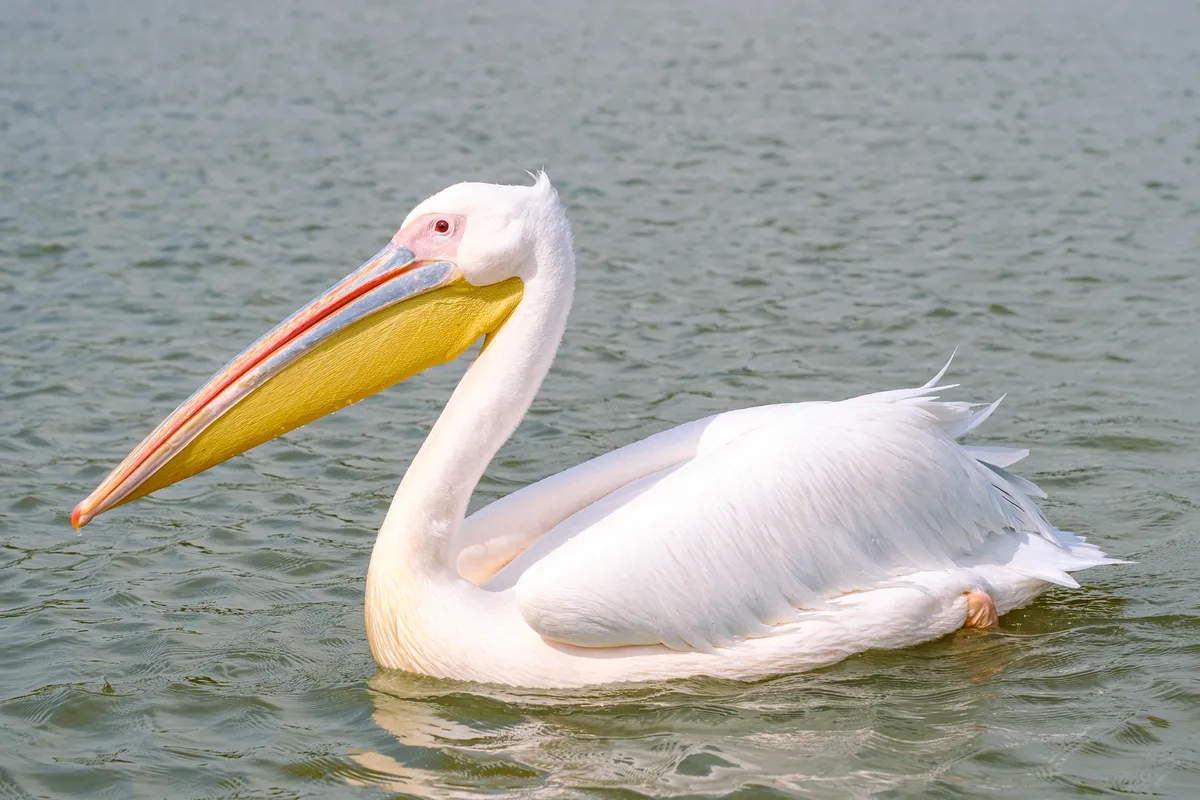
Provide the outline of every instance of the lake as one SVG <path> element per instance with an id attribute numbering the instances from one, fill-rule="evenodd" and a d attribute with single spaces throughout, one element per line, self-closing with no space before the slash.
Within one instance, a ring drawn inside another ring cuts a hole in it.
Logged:
<path id="1" fill-rule="evenodd" d="M 1193 797 L 1200 777 L 1200 403 L 1200 7 L 1188 2 L 664 2 L 296 3 L 9 0 L 0 26 L 0 797 L 590 797 L 1035 798 L 1107 794 Z M 362 599 L 368 556 L 393 490 L 466 364 L 441 367 L 73 532 L 69 512 L 155 423 L 244 345 L 377 251 L 419 200 L 460 179 L 515 183 L 544 166 L 572 216 L 580 269 L 575 309 L 558 359 L 526 421 L 492 464 L 473 505 L 672 425 L 743 405 L 849 396 L 926 382 L 955 350 L 956 399 L 1008 399 L 972 441 L 1032 448 L 1017 471 L 1046 488 L 1048 517 L 1135 564 L 1080 572 L 1080 590 L 1053 589 L 988 633 L 964 632 L 908 650 L 867 652 L 820 671 L 748 684 L 698 680 L 560 694 L 450 683 L 376 670 L 364 637 Z"/>

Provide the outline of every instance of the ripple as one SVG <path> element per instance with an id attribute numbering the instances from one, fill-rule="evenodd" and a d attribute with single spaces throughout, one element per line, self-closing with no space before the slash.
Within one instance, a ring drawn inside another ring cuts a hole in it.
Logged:
<path id="1" fill-rule="evenodd" d="M 1096 435 L 1075 437 L 1069 440 L 1068 444 L 1084 447 L 1120 451 L 1151 452 L 1175 449 L 1178 445 L 1173 442 L 1153 438 L 1122 435 Z"/>
<path id="2" fill-rule="evenodd" d="M 121 7 L 15 3 L 0 26 L 1 119 L 0 277 L 0 796 L 341 796 L 361 786 L 365 797 L 1041 797 L 1089 793 L 1194 795 L 1200 638 L 1196 404 L 1197 176 L 1194 91 L 1200 19 L 1185 3 L 1148 15 L 1134 4 L 902 5 L 484 3 L 422 17 L 419 37 L 400 7 L 299 2 L 280 9 L 224 0 L 175 10 L 136 0 Z M 375 249 L 420 198 L 457 179 L 513 181 L 545 164 L 572 213 L 580 271 L 568 336 L 530 416 L 490 468 L 474 504 L 673 424 L 746 404 L 838 397 L 924 380 L 957 344 L 954 399 L 1010 396 L 973 441 L 1032 448 L 1021 468 L 1050 491 L 1049 517 L 1137 564 L 1083 574 L 1081 590 L 1052 590 L 986 635 L 958 634 L 905 651 L 864 653 L 830 669 L 751 684 L 699 680 L 573 693 L 524 692 L 376 674 L 362 630 L 363 580 L 374 537 L 396 485 L 466 364 L 435 370 L 152 497 L 113 511 L 76 538 L 68 511 L 153 424 L 232 354 Z"/>

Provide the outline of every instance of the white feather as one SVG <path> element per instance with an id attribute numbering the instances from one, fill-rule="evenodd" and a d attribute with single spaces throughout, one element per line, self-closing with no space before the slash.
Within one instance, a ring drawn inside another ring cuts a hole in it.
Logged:
<path id="1" fill-rule="evenodd" d="M 975 427 L 995 406 L 974 413 L 966 404 L 936 402 L 931 387 L 870 395 L 838 403 L 808 403 L 770 407 L 736 436 L 713 437 L 713 446 L 629 492 L 619 492 L 563 521 L 497 575 L 490 587 L 515 585 L 518 605 L 527 623 L 544 637 L 586 647 L 662 644 L 672 648 L 706 650 L 761 635 L 840 595 L 877 588 L 900 576 L 950 566 L 995 547 L 995 541 L 1035 534 L 1058 546 L 1059 536 L 1026 494 L 1028 483 L 975 458 L 949 435 Z M 1028 574 L 1059 583 L 1061 568 L 1048 573 L 1025 565 Z M 723 415 L 693 424 L 717 426 Z M 1064 564 L 1089 565 L 1069 557 Z"/>
<path id="2" fill-rule="evenodd" d="M 1028 603 L 1049 585 L 1077 586 L 1070 572 L 1117 561 L 1047 521 L 1033 498 L 1045 496 L 1036 485 L 1007 471 L 1028 452 L 995 446 L 962 446 L 955 441 L 984 422 L 999 406 L 938 400 L 949 363 L 927 384 L 840 401 L 785 404 L 731 411 L 665 431 L 527 487 L 464 519 L 471 496 L 487 466 L 529 407 L 562 339 L 573 297 L 575 262 L 570 224 L 549 178 L 540 171 L 531 187 L 459 183 L 417 205 L 381 256 L 402 253 L 414 264 L 439 264 L 440 288 L 406 295 L 422 300 L 386 322 L 433 339 L 430 356 L 464 336 L 489 335 L 405 473 L 376 539 L 365 585 L 365 626 L 372 653 L 381 665 L 446 678 L 547 687 L 706 675 L 747 680 L 827 664 L 869 648 L 906 646 L 954 631 L 967 621 L 967 594 L 984 590 L 1001 613 Z M 230 406 L 186 404 L 163 423 L 164 445 L 154 433 L 71 516 L 80 525 L 143 483 L 168 461 L 145 458 L 153 446 L 166 453 L 198 415 Z M 326 326 L 396 277 L 371 271 L 396 266 L 389 257 L 364 264 L 372 278 L 340 283 L 291 320 L 300 327 L 247 352 L 269 364 L 284 342 L 312 347 L 303 325 Z M 220 398 L 264 374 L 238 358 L 208 384 L 220 387 L 237 370 L 251 369 L 216 396 Z M 366 335 L 384 325 L 356 328 L 354 347 L 364 346 Z M 401 303 L 387 290 L 379 300 Z"/>
<path id="3" fill-rule="evenodd" d="M 463 520 L 463 511 L 479 476 L 529 406 L 565 328 L 575 271 L 569 225 L 544 174 L 532 188 L 456 186 L 418 208 L 506 220 L 504 243 L 523 242 L 529 258 L 513 268 L 524 284 L 521 302 L 465 375 L 405 477 L 378 537 L 367 580 L 366 623 L 372 651 L 381 664 L 443 677 L 546 687 L 704 675 L 755 678 L 822 665 L 872 647 L 899 647 L 943 635 L 965 624 L 968 591 L 984 589 L 1002 613 L 1027 603 L 1050 584 L 1075 585 L 1069 572 L 1114 561 L 1083 540 L 1051 526 L 1035 503 L 1038 487 L 1008 471 L 1027 451 L 998 447 L 963 446 L 954 441 L 983 423 L 999 406 L 938 400 L 946 368 L 920 388 L 893 390 L 833 403 L 811 402 L 750 408 L 716 415 L 657 434 L 515 492 Z M 501 268 L 486 237 L 470 240 L 470 222 L 462 246 L 496 271 Z M 503 269 L 480 280 L 503 280 Z"/>

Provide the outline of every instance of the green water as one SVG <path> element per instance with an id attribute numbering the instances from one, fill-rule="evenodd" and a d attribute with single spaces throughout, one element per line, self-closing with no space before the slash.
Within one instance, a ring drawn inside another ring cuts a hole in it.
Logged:
<path id="1" fill-rule="evenodd" d="M 1195 797 L 1200 776 L 1200 482 L 1195 450 L 1200 434 L 1200 9 L 1185 2 L 840 3 L 686 2 L 644 4 L 95 2 L 8 1 L 0 18 L 0 797 L 632 797 L 643 796 L 1032 798 L 1100 794 Z M 851 395 L 925 381 L 958 345 L 953 377 L 967 399 L 1009 398 L 975 440 L 1032 447 L 1022 471 L 1049 491 L 1048 515 L 1137 565 L 1083 572 L 1081 590 L 1053 590 L 988 634 L 961 634 L 904 651 L 867 653 L 822 671 L 750 685 L 695 681 L 565 696 L 444 683 L 376 671 L 362 631 L 362 587 L 374 532 L 401 475 L 464 366 L 445 366 L 146 500 L 105 515 L 77 538 L 67 523 L 70 510 L 160 418 L 244 344 L 379 249 L 416 201 L 459 179 L 517 182 L 544 164 L 573 216 L 580 264 L 576 308 L 557 362 L 527 420 L 490 468 L 476 504 L 672 424 L 742 405 Z"/>

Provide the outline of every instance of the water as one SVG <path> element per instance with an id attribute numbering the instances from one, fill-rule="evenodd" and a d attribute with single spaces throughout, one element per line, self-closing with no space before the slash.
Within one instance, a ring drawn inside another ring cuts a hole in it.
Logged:
<path id="1" fill-rule="evenodd" d="M 1197 449 L 1200 327 L 1200 13 L 1192 3 L 876 3 L 442 4 L 408 11 L 390 3 L 71 3 L 9 1 L 0 17 L 0 797 L 564 796 L 1045 797 L 1108 793 L 1190 797 L 1200 774 L 1200 575 Z M 1032 446 L 1022 471 L 1050 491 L 1049 516 L 1138 564 L 1082 573 L 1083 589 L 1052 591 L 988 635 L 961 634 L 904 651 L 867 653 L 823 671 L 746 686 L 702 680 L 566 696 L 452 684 L 377 672 L 366 646 L 360 607 L 369 549 L 391 493 L 464 365 L 443 367 L 153 497 L 108 514 L 76 538 L 68 512 L 162 416 L 232 354 L 381 246 L 415 202 L 457 179 L 517 182 L 546 165 L 573 215 L 581 269 L 576 309 L 557 363 L 529 417 L 490 469 L 477 503 L 669 425 L 740 405 L 854 394 L 925 381 L 959 345 L 953 376 L 968 398 L 1010 397 L 976 441 Z"/>

